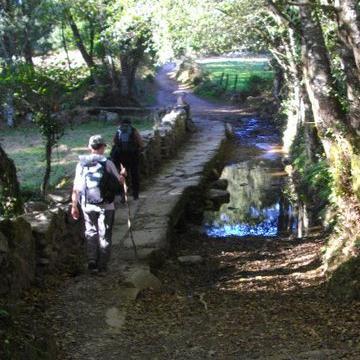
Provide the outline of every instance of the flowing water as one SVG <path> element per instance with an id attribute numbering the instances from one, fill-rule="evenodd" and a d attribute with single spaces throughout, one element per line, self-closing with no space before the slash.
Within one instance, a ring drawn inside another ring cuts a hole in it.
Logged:
<path id="1" fill-rule="evenodd" d="M 282 161 L 283 155 L 280 144 L 280 134 L 274 131 L 274 126 L 265 120 L 249 117 L 240 120 L 232 124 L 235 136 L 226 165 L 222 171 L 221 178 L 228 181 L 227 190 L 230 194 L 230 201 L 222 205 L 219 210 L 206 211 L 204 215 L 204 228 L 207 235 L 211 237 L 246 236 L 261 236 L 272 237 L 293 234 L 299 238 L 305 233 L 308 226 L 307 208 L 299 200 L 291 180 L 286 171 Z"/>

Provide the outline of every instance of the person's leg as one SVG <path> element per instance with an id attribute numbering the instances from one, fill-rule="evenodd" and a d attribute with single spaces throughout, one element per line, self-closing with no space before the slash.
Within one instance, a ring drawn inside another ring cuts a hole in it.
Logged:
<path id="1" fill-rule="evenodd" d="M 87 256 L 89 267 L 89 269 L 93 269 L 97 268 L 98 250 L 98 221 L 99 213 L 94 211 L 90 212 L 84 212 L 85 230 L 86 248 Z"/>
<path id="2" fill-rule="evenodd" d="M 131 181 L 132 185 L 133 197 L 134 199 L 138 199 L 139 193 L 140 184 L 139 173 L 139 162 L 138 158 L 134 158 L 131 163 L 130 166 Z"/>
<path id="3" fill-rule="evenodd" d="M 114 216 L 115 210 L 102 210 L 98 219 L 99 239 L 98 265 L 99 270 L 106 270 L 106 269 L 110 256 L 112 240 L 112 229 L 114 220 Z"/>

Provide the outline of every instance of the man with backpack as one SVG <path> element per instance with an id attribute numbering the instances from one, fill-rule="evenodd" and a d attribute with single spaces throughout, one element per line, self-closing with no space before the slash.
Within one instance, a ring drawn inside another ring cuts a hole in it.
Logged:
<path id="1" fill-rule="evenodd" d="M 72 197 L 72 203 L 71 212 L 72 216 L 76 221 L 80 217 L 78 204 L 80 203 L 83 213 L 85 224 L 85 233 L 88 262 L 88 269 L 93 273 L 106 271 L 107 264 L 110 256 L 110 251 L 112 240 L 112 229 L 115 211 L 114 202 L 115 195 L 121 191 L 121 188 L 124 183 L 124 169 L 119 173 L 113 162 L 107 159 L 104 155 L 106 144 L 101 135 L 95 135 L 90 137 L 88 147 L 91 153 L 90 155 L 80 156 L 76 169 Z"/>
<path id="2" fill-rule="evenodd" d="M 143 148 L 143 142 L 140 134 L 137 129 L 132 126 L 131 120 L 126 118 L 127 119 L 122 120 L 121 124 L 117 130 L 113 140 L 114 145 L 111 151 L 111 158 L 119 170 L 120 163 L 122 164 L 131 177 L 132 192 L 134 200 L 137 200 L 139 196 L 140 179 L 139 178 L 139 166 L 140 154 Z"/>

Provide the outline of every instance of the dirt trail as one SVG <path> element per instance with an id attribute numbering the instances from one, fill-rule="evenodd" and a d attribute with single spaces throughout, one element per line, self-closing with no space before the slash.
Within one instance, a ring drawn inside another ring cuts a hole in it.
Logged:
<path id="1" fill-rule="evenodd" d="M 118 275 L 124 271 L 126 266 L 119 263 L 106 278 L 94 278 L 83 275 L 68 279 L 63 288 L 73 289 L 52 300 L 48 298 L 38 305 L 40 314 L 52 302 L 56 303 L 41 321 L 52 325 L 51 332 L 57 334 L 53 342 L 66 344 L 65 356 L 58 355 L 49 358 L 68 359 L 119 360 L 137 359 L 142 360 L 202 359 L 283 360 L 317 360 L 360 359 L 360 339 L 358 303 L 348 304 L 335 304 L 327 297 L 323 282 L 323 275 L 319 266 L 323 240 L 320 234 L 302 239 L 276 238 L 242 238 L 210 239 L 200 233 L 198 227 L 187 224 L 186 229 L 179 229 L 173 240 L 171 255 L 162 268 L 153 271 L 163 284 L 160 290 L 143 290 L 135 302 L 123 304 L 121 288 L 122 280 Z M 230 106 L 219 106 L 200 99 L 187 91 L 187 99 L 198 124 L 206 125 L 206 119 L 225 116 L 230 120 L 243 112 Z M 161 70 L 156 80 L 159 85 L 158 105 L 169 105 L 175 103 L 175 96 L 171 94 L 180 88 L 166 75 L 172 68 L 169 64 Z M 116 314 L 115 319 L 125 324 L 112 333 L 104 325 L 103 312 L 115 303 L 126 307 L 126 317 L 122 313 Z M 179 264 L 178 255 L 202 255 L 203 263 L 185 265 Z M 32 322 L 35 329 L 38 320 Z M 90 355 L 86 348 L 93 349 Z"/>
<path id="2" fill-rule="evenodd" d="M 185 98 L 186 102 L 188 102 L 191 108 L 191 113 L 195 116 L 200 116 L 206 119 L 216 116 L 217 119 L 224 116 L 228 117 L 243 113 L 243 110 L 233 106 L 221 104 L 215 104 L 205 100 L 201 99 L 192 93 L 192 90 L 183 85 L 177 83 L 174 79 L 174 72 L 176 67 L 174 63 L 170 63 L 163 66 L 158 73 L 155 80 L 158 86 L 158 92 L 156 97 L 157 105 L 160 106 L 168 106 L 176 103 L 176 93 L 183 92 L 181 93 L 186 93 Z"/>
<path id="3" fill-rule="evenodd" d="M 347 305 L 331 303 L 322 288 L 317 268 L 322 240 L 315 237 L 296 241 L 265 239 L 232 239 L 210 240 L 195 233 L 189 232 L 178 237 L 177 255 L 200 254 L 205 259 L 202 264 L 184 266 L 178 263 L 176 256 L 169 259 L 165 267 L 156 274 L 165 285 L 161 293 L 146 291 L 128 314 L 127 322 L 119 346 L 124 353 L 129 352 L 131 359 L 244 359 L 295 360 L 306 359 L 319 360 L 360 359 L 358 322 L 360 317 L 355 304 Z"/>
<path id="4" fill-rule="evenodd" d="M 198 228 L 187 225 L 187 229 L 180 232 L 174 240 L 172 255 L 163 267 L 156 272 L 163 284 L 162 291 L 144 291 L 138 299 L 136 305 L 129 310 L 125 327 L 117 345 L 119 358 L 140 359 L 222 359 L 315 360 L 360 359 L 360 339 L 358 303 L 346 304 L 333 303 L 327 295 L 321 266 L 321 249 L 325 241 L 320 233 L 302 239 L 282 238 L 241 238 L 211 239 L 199 233 Z M 200 99 L 188 91 L 187 100 L 191 105 L 192 112 L 196 117 L 207 118 L 224 114 L 229 120 L 242 112 L 229 106 L 219 106 Z M 158 103 L 162 105 L 175 101 L 174 95 L 168 95 L 175 90 L 181 90 L 166 74 L 172 69 L 169 64 L 157 76 L 159 86 Z M 177 259 L 178 255 L 202 255 L 204 261 L 198 264 L 182 265 Z"/>

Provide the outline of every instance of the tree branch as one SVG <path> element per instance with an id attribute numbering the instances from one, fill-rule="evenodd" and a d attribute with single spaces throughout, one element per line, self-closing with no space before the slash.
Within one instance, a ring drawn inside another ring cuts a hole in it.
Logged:
<path id="1" fill-rule="evenodd" d="M 268 6 L 268 7 L 281 21 L 285 26 L 288 26 L 295 30 L 299 30 L 298 29 L 296 25 L 280 8 L 275 2 L 271 0 L 267 0 Z"/>

